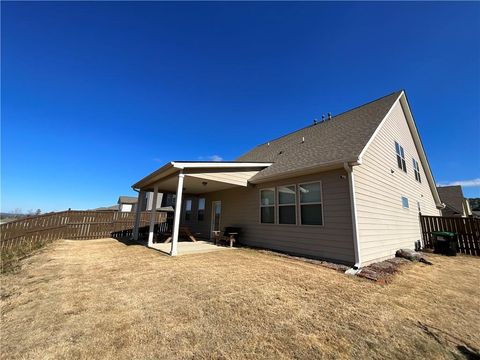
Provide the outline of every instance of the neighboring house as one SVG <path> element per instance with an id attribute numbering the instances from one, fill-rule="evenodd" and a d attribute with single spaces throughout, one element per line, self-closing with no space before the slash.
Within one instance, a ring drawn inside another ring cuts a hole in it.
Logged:
<path id="1" fill-rule="evenodd" d="M 124 212 L 130 212 L 135 210 L 138 199 L 136 197 L 126 196 L 120 196 L 117 203 L 118 203 L 119 211 Z"/>
<path id="2" fill-rule="evenodd" d="M 461 186 L 446 186 L 437 188 L 439 194 L 442 201 L 445 205 L 445 207 L 442 211 L 442 216 L 449 217 L 458 216 L 463 217 L 472 216 L 472 211 L 468 199 L 464 198 L 463 192 Z"/>
<path id="3" fill-rule="evenodd" d="M 100 207 L 92 210 L 100 211 L 103 210 L 114 210 L 124 212 L 131 212 L 136 211 L 137 207 L 138 198 L 129 196 L 120 196 L 118 200 L 116 205 L 105 207 Z M 172 205 L 175 200 L 175 194 L 165 194 L 165 197 L 161 192 L 157 196 L 157 205 L 156 210 L 161 211 L 173 211 Z M 152 209 L 153 197 L 153 192 L 145 193 L 145 201 L 142 201 L 142 211 L 149 211 Z"/>
<path id="4" fill-rule="evenodd" d="M 131 186 L 140 192 L 139 199 L 148 191 L 177 194 L 175 211 L 171 255 L 177 255 L 179 224 L 189 226 L 193 232 L 210 239 L 212 232 L 230 226 L 241 227 L 240 241 L 247 245 L 349 264 L 357 268 L 373 262 L 393 257 L 399 248 L 413 248 L 421 238 L 419 213 L 438 216 L 442 206 L 427 158 L 405 94 L 400 91 L 260 145 L 233 161 L 215 162 L 172 161 Z M 149 236 L 149 246 L 153 240 L 153 226 Z M 138 239 L 138 231 L 134 230 L 134 237 Z"/>

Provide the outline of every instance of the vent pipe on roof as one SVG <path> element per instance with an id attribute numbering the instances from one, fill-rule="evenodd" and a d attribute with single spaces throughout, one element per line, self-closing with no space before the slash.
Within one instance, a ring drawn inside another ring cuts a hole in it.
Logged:
<path id="1" fill-rule="evenodd" d="M 313 121 L 313 125 L 317 125 L 317 121 L 318 123 L 317 119 L 314 119 Z"/>
<path id="2" fill-rule="evenodd" d="M 305 142 L 305 138 L 303 136 L 302 139 L 301 143 L 304 143 Z"/>
<path id="3" fill-rule="evenodd" d="M 328 114 L 328 120 L 331 120 L 332 118 L 332 116 L 330 112 Z"/>
<path id="4" fill-rule="evenodd" d="M 325 119 L 325 114 L 322 114 L 322 121 L 326 120 Z"/>

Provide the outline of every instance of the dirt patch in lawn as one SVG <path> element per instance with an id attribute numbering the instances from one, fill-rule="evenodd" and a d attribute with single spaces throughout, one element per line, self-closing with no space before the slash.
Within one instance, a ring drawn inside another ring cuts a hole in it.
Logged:
<path id="1" fill-rule="evenodd" d="M 314 264 L 246 249 L 190 255 L 172 258 L 142 247 L 107 239 L 88 241 L 59 241 L 44 251 L 24 260 L 19 272 L 2 276 L 1 359 L 27 359 L 61 358 L 68 359 L 192 359 L 293 359 L 349 359 L 353 358 L 384 359 L 463 359 L 480 349 L 480 258 L 465 256 L 450 257 L 430 256 L 433 266 L 416 263 L 406 264 L 387 287 Z"/>

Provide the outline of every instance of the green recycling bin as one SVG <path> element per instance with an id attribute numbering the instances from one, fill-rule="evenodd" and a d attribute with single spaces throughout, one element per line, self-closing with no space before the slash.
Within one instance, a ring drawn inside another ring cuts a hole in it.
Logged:
<path id="1" fill-rule="evenodd" d="M 449 256 L 456 256 L 457 252 L 457 234 L 451 232 L 441 231 L 432 232 L 434 239 L 434 253 L 441 254 Z"/>

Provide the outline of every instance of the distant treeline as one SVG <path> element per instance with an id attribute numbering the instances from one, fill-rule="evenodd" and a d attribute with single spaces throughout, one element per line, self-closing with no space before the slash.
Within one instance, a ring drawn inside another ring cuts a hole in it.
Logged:
<path id="1" fill-rule="evenodd" d="M 26 213 L 22 213 L 21 211 L 17 211 L 9 213 L 4 212 L 0 212 L 0 219 L 19 219 L 30 216 L 38 215 L 42 214 L 42 211 L 39 209 L 35 210 L 37 211 L 31 210 L 30 210 Z"/>
<path id="2" fill-rule="evenodd" d="M 468 198 L 470 205 L 472 211 L 480 211 L 480 198 Z"/>

